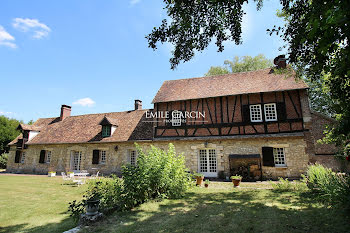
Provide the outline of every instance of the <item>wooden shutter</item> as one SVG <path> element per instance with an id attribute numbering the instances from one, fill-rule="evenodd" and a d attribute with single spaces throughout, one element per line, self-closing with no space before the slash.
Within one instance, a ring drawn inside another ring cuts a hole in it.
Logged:
<path id="1" fill-rule="evenodd" d="M 250 121 L 250 110 L 249 105 L 243 105 L 242 107 L 243 117 L 242 115 L 243 119 L 242 121 L 246 123 L 249 123 Z"/>
<path id="2" fill-rule="evenodd" d="M 45 163 L 45 157 L 46 151 L 45 150 L 41 150 L 40 154 L 39 163 Z"/>
<path id="3" fill-rule="evenodd" d="M 273 149 L 272 147 L 262 147 L 263 166 L 273 166 L 271 167 L 275 166 L 274 162 Z"/>
<path id="4" fill-rule="evenodd" d="M 92 164 L 99 164 L 99 160 L 100 152 L 99 150 L 93 150 Z"/>
<path id="5" fill-rule="evenodd" d="M 15 159 L 15 163 L 19 163 L 20 161 L 21 151 L 16 150 L 18 151 L 16 151 Z"/>
<path id="6" fill-rule="evenodd" d="M 277 112 L 277 117 L 278 121 L 285 121 L 287 117 L 286 116 L 286 107 L 285 103 L 281 102 L 276 104 Z"/>

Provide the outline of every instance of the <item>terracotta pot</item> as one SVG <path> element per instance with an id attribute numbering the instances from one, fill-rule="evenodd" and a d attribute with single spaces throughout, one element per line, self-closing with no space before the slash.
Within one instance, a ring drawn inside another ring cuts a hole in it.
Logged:
<path id="1" fill-rule="evenodd" d="M 201 186 L 203 182 L 204 178 L 205 177 L 196 177 L 196 184 L 197 186 Z"/>
<path id="2" fill-rule="evenodd" d="M 232 181 L 234 185 L 234 187 L 239 187 L 241 180 L 242 179 L 232 179 Z"/>
<path id="3" fill-rule="evenodd" d="M 209 184 L 205 184 L 205 187 L 208 188 Z"/>

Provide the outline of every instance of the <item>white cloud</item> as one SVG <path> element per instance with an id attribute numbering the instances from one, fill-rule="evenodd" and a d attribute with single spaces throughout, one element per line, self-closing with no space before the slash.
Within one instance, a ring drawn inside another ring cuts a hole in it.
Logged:
<path id="1" fill-rule="evenodd" d="M 36 19 L 22 18 L 14 18 L 12 24 L 15 29 L 25 32 L 32 31 L 33 33 L 32 37 L 36 39 L 40 39 L 44 37 L 47 37 L 49 33 L 51 30 L 48 26 L 40 22 Z"/>
<path id="2" fill-rule="evenodd" d="M 12 48 L 17 48 L 17 45 L 16 44 L 11 41 L 13 41 L 16 39 L 6 31 L 5 28 L 0 25 L 0 47 L 1 45 L 6 46 Z"/>
<path id="3" fill-rule="evenodd" d="M 13 115 L 13 112 L 8 112 L 0 111 L 0 115 L 8 116 Z"/>
<path id="4" fill-rule="evenodd" d="M 91 98 L 86 97 L 88 98 L 83 98 L 78 100 L 74 102 L 73 101 L 73 105 L 80 105 L 86 107 L 84 106 L 91 107 L 95 104 L 95 100 L 94 102 Z"/>
<path id="5" fill-rule="evenodd" d="M 130 5 L 136 5 L 138 3 L 142 1 L 140 0 L 130 0 Z"/>

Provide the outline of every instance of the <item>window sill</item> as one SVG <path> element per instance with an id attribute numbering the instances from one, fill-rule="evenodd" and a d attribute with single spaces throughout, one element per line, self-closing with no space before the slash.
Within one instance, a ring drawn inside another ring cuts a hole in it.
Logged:
<path id="1" fill-rule="evenodd" d="M 275 168 L 280 169 L 287 169 L 289 167 L 285 166 L 275 166 Z"/>

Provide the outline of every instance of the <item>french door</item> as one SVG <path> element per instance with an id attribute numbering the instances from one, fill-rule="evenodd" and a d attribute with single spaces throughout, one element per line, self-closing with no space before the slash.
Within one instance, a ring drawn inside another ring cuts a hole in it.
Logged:
<path id="1" fill-rule="evenodd" d="M 79 172 L 81 168 L 81 164 L 82 152 L 80 151 L 72 151 L 71 154 L 71 169 L 75 172 Z"/>
<path id="2" fill-rule="evenodd" d="M 217 163 L 216 150 L 214 149 L 202 149 L 200 150 L 199 151 L 199 172 L 203 174 L 207 177 L 217 177 Z"/>

